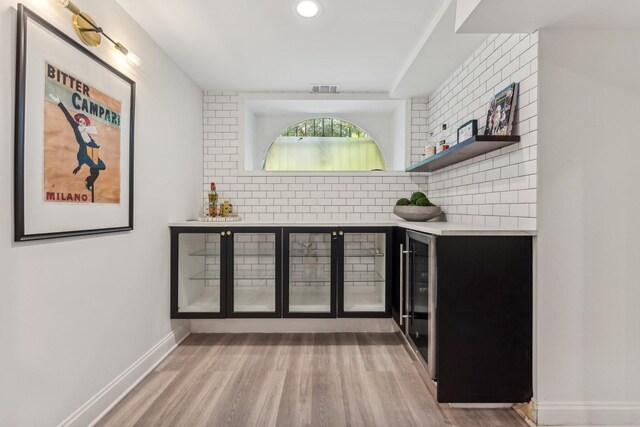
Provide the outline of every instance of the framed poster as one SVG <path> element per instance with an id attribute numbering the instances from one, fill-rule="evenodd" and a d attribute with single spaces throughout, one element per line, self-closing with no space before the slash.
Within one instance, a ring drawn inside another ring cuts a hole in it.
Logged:
<path id="1" fill-rule="evenodd" d="M 14 222 L 15 241 L 22 241 L 133 230 L 133 153 L 135 86 L 133 81 L 25 7 L 18 4 L 18 33 L 16 87 Z"/>

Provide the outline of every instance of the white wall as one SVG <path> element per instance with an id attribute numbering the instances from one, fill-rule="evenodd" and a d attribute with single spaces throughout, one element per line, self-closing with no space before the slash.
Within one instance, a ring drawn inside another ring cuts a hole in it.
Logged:
<path id="1" fill-rule="evenodd" d="M 452 222 L 528 230 L 536 230 L 537 146 L 538 34 L 493 34 L 428 98 L 412 98 L 412 130 L 411 161 L 416 162 L 427 144 L 429 132 L 433 132 L 437 140 L 446 139 L 450 145 L 456 144 L 458 127 L 472 119 L 477 119 L 480 133 L 485 125 L 488 105 L 494 95 L 514 81 L 520 83 L 520 92 L 514 122 L 513 134 L 522 136 L 519 143 L 437 171 L 428 177 L 428 195 L 431 201 L 440 206 L 447 215 L 447 220 Z M 447 131 L 441 132 L 442 124 L 447 124 Z"/>
<path id="2" fill-rule="evenodd" d="M 13 136 L 16 18 L 15 1 L 0 0 L 0 106 L 0 191 L 4 201 L 0 206 L 0 335 L 0 367 L 0 426 L 51 426 L 63 421 L 156 344 L 180 327 L 169 320 L 169 234 L 166 222 L 185 219 L 200 207 L 202 117 L 201 112 L 202 92 L 167 57 L 113 0 L 85 0 L 79 3 L 110 34 L 123 42 L 142 58 L 142 67 L 134 70 L 121 63 L 119 54 L 107 42 L 93 51 L 137 81 L 135 159 L 135 228 L 132 232 L 27 243 L 13 243 Z M 26 1 L 28 6 L 74 38 L 70 14 L 51 1 Z"/>
<path id="3" fill-rule="evenodd" d="M 541 425 L 568 424 L 639 425 L 640 421 L 640 233 L 637 216 L 640 211 L 639 173 L 640 149 L 637 124 L 640 116 L 640 57 L 635 53 L 640 43 L 640 32 L 556 31 L 540 31 L 539 84 L 539 157 L 537 335 L 537 389 L 538 419 Z"/>

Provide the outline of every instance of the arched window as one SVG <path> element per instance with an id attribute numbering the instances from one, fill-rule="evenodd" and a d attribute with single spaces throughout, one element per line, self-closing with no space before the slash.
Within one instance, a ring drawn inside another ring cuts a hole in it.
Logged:
<path id="1" fill-rule="evenodd" d="M 352 123 L 342 120 L 331 118 L 313 118 L 293 124 L 278 136 L 268 149 L 264 159 L 263 170 L 268 171 L 359 171 L 382 170 L 387 169 L 382 153 L 375 142 L 364 130 Z"/>

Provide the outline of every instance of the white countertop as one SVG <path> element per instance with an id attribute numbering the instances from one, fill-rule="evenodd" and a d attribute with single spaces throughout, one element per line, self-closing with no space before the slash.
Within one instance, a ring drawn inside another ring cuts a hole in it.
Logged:
<path id="1" fill-rule="evenodd" d="M 388 221 L 369 221 L 351 222 L 337 221 L 333 222 L 323 221 L 290 222 L 274 221 L 236 221 L 222 222 L 190 221 L 170 223 L 169 227 L 308 227 L 312 226 L 317 227 L 354 227 L 397 226 L 408 229 L 431 234 L 445 236 L 501 236 L 536 235 L 536 230 L 523 230 L 507 229 L 473 225 L 434 221 L 420 222 L 410 222 L 403 220 L 390 220 Z"/>

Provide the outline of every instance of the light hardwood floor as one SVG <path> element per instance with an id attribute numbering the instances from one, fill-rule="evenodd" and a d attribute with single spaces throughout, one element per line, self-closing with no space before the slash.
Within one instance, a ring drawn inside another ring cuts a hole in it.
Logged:
<path id="1" fill-rule="evenodd" d="M 406 349 L 400 336 L 392 333 L 342 333 L 320 334 L 192 334 L 99 422 L 99 426 L 269 426 L 461 426 L 528 426 L 513 410 L 453 409 L 435 402 L 433 385 L 425 378 L 424 371 Z"/>

